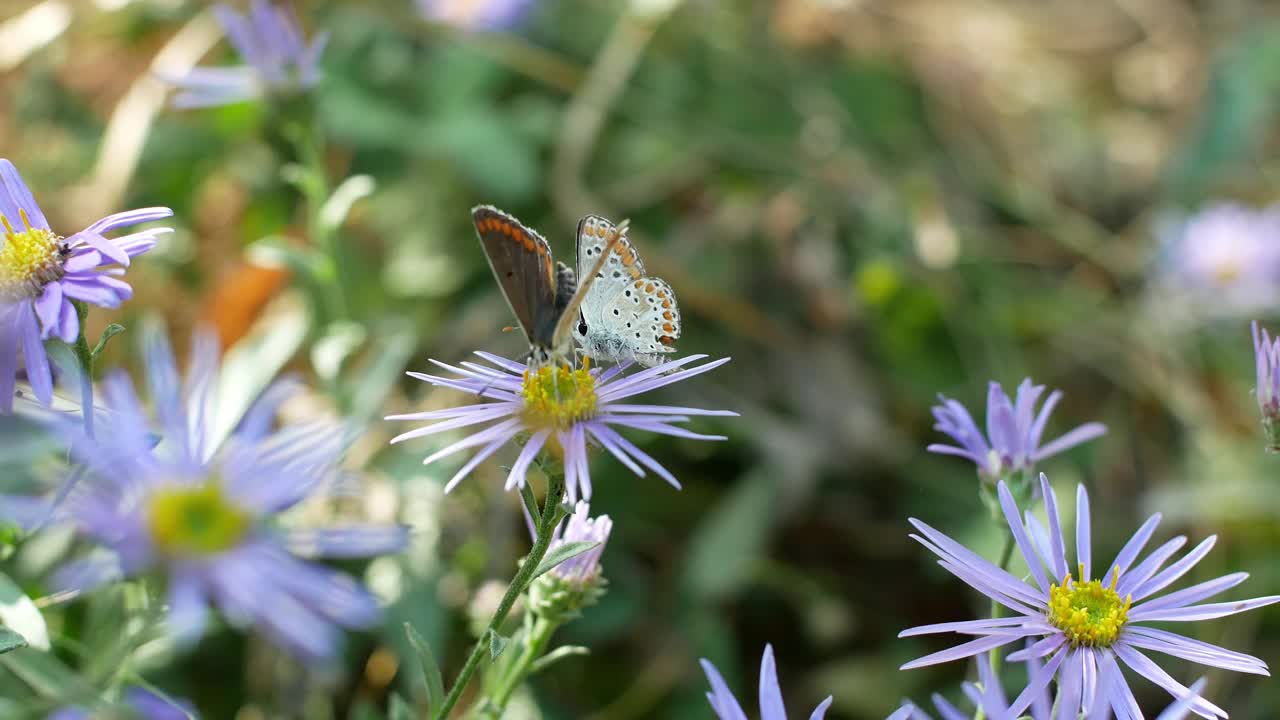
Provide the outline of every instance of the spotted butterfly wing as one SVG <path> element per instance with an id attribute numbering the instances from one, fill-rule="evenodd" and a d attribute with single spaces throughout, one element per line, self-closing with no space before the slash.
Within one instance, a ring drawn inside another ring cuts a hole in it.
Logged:
<path id="1" fill-rule="evenodd" d="M 573 271 L 566 266 L 553 263 L 550 246 L 542 236 L 510 215 L 485 204 L 472 209 L 473 222 L 492 271 L 507 301 L 533 349 L 548 352 L 553 349 L 556 324 L 574 292 Z"/>
<path id="2" fill-rule="evenodd" d="M 592 358 L 617 362 L 633 360 L 649 366 L 659 363 L 663 355 L 675 351 L 674 344 L 680 335 L 681 325 L 679 311 L 674 292 L 665 281 L 647 276 L 641 259 L 625 234 L 613 241 L 613 250 L 604 257 L 610 240 L 617 232 L 612 223 L 602 217 L 591 215 L 580 220 L 577 241 L 577 262 L 580 279 L 598 265 L 593 284 L 583 301 L 574 335 L 586 354 Z"/>

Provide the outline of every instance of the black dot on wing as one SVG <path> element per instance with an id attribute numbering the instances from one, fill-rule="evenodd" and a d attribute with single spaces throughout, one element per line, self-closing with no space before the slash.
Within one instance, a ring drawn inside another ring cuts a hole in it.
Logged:
<path id="1" fill-rule="evenodd" d="M 612 313 L 616 316 L 620 316 L 620 312 L 619 310 L 615 308 Z"/>
<path id="2" fill-rule="evenodd" d="M 512 277 L 514 273 L 510 270 L 506 272 L 506 277 L 510 278 L 511 277 Z"/>

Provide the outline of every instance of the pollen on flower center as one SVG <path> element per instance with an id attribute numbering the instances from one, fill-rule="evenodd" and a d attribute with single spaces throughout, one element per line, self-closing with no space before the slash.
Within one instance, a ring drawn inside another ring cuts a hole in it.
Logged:
<path id="1" fill-rule="evenodd" d="M 251 515 L 228 500 L 217 482 L 209 482 L 201 486 L 177 487 L 158 491 L 150 497 L 146 511 L 147 527 L 156 546 L 168 553 L 178 555 L 202 555 L 219 553 L 236 546 L 249 530 L 251 523 Z"/>
<path id="2" fill-rule="evenodd" d="M 64 274 L 63 263 L 65 258 L 62 240 L 49 230 L 31 227 L 25 211 L 19 210 L 24 230 L 17 231 L 6 216 L 0 215 L 0 223 L 3 227 L 3 241 L 0 245 L 0 302 L 12 303 L 23 299 L 39 297 L 46 285 L 61 278 Z"/>
<path id="3" fill-rule="evenodd" d="M 575 371 L 566 365 L 561 367 L 552 366 L 525 370 L 521 393 L 524 403 L 522 416 L 529 425 L 537 428 L 564 430 L 577 422 L 591 417 L 595 414 L 597 403 L 595 379 L 589 372 L 589 362 Z"/>
<path id="4" fill-rule="evenodd" d="M 1082 583 L 1073 582 L 1069 572 L 1061 584 L 1051 585 L 1048 615 L 1049 623 L 1061 630 L 1074 647 L 1108 647 L 1115 641 L 1127 619 L 1132 597 L 1121 598 L 1115 589 L 1120 569 L 1116 567 L 1110 586 L 1104 586 L 1098 579 Z"/>

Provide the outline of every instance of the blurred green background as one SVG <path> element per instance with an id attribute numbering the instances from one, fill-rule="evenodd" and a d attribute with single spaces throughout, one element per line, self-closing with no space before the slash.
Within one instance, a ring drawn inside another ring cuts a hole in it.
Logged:
<path id="1" fill-rule="evenodd" d="M 306 243 L 298 191 L 280 178 L 291 158 L 264 103 L 188 112 L 169 110 L 154 70 L 236 62 L 203 4 L 178 0 L 0 0 L 0 154 L 18 165 L 55 227 L 78 228 L 110 211 L 147 205 L 172 206 L 177 231 L 129 270 L 137 297 L 116 314 L 94 310 L 89 331 L 161 313 L 182 349 L 191 327 L 213 323 L 228 346 L 244 351 L 247 395 L 279 365 L 305 374 L 314 391 L 286 413 L 340 412 L 369 422 L 347 465 L 365 484 L 352 512 L 399 519 L 415 526 L 414 546 L 402 556 L 353 566 L 390 604 L 385 634 L 353 637 L 340 675 L 309 677 L 255 638 L 222 629 L 186 655 L 136 653 L 132 666 L 173 694 L 193 698 L 208 718 L 380 717 L 392 688 L 412 697 L 417 683 L 400 624 L 413 621 L 455 673 L 471 642 L 469 617 L 528 547 L 515 496 L 501 493 L 501 462 L 489 463 L 446 498 L 440 488 L 465 458 L 421 467 L 432 443 L 385 444 L 405 427 L 375 418 L 463 400 L 402 377 L 432 357 L 454 363 L 478 348 L 515 357 L 524 349 L 475 239 L 468 208 L 492 202 L 542 231 L 564 258 L 578 217 L 589 212 L 631 221 L 632 236 L 651 272 L 674 285 L 686 323 L 679 350 L 734 358 L 725 368 L 678 386 L 663 401 L 737 410 L 741 418 L 698 421 L 694 429 L 729 435 L 724 444 L 636 438 L 685 483 L 678 493 L 655 478 L 638 479 L 607 456 L 594 458 L 594 509 L 617 523 L 603 561 L 611 592 L 557 638 L 593 649 L 538 676 L 509 716 L 606 720 L 709 717 L 699 656 L 715 661 L 753 714 L 760 650 L 772 641 L 792 714 L 835 694 L 831 718 L 883 718 L 902 698 L 954 691 L 970 668 L 958 663 L 903 674 L 898 665 L 953 642 L 954 637 L 895 639 L 906 626 L 978 617 L 988 607 L 908 537 L 907 517 L 917 517 L 994 557 L 1000 540 L 981 506 L 971 465 L 926 453 L 937 392 L 961 399 L 982 422 L 988 379 L 1012 387 L 1025 376 L 1065 391 L 1048 436 L 1096 418 L 1111 428 L 1103 439 L 1041 464 L 1061 492 L 1083 481 L 1092 492 L 1098 562 L 1115 552 L 1150 511 L 1166 514 L 1158 537 L 1219 535 L 1218 547 L 1185 583 L 1242 569 L 1253 577 L 1236 598 L 1280 591 L 1279 459 L 1264 455 L 1257 424 L 1247 317 L 1170 314 L 1150 298 L 1161 217 L 1224 198 L 1261 206 L 1274 200 L 1280 71 L 1280 9 L 1267 2 L 1166 0 L 1006 2 L 974 0 L 537 1 L 510 27 L 486 32 L 421 19 L 410 0 L 297 2 L 305 27 L 332 32 L 315 98 L 330 179 L 371 177 L 341 228 L 343 316 L 315 312 L 281 260 Z M 1177 629 L 1273 661 L 1280 650 L 1280 610 L 1273 609 Z M 1210 672 L 1209 697 L 1241 719 L 1276 717 L 1280 688 L 1264 679 Z M 54 633 L 84 642 L 99 604 L 49 604 Z M 37 596 L 45 563 L 19 557 L 10 570 Z M 112 342 L 106 364 L 138 368 L 129 335 Z M 1162 708 L 1167 694 L 1140 679 L 1133 683 L 1145 708 Z M 1162 657 L 1161 664 L 1187 683 L 1204 670 Z M 24 684 L 8 665 L 3 688 Z M 69 665 L 85 664 L 54 640 Z"/>

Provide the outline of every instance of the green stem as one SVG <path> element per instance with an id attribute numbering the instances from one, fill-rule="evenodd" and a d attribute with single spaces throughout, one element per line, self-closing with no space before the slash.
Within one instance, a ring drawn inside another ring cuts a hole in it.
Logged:
<path id="1" fill-rule="evenodd" d="M 486 717 L 500 718 L 511 696 L 525 679 L 533 663 L 542 656 L 553 634 L 558 628 L 558 624 L 539 617 L 529 633 L 524 649 L 520 657 L 503 680 L 492 697 L 490 706 L 486 711 Z"/>
<path id="2" fill-rule="evenodd" d="M 88 314 L 88 307 L 86 303 L 79 301 L 72 301 L 78 317 L 79 325 L 79 333 L 73 345 L 73 350 L 80 367 L 81 401 L 81 410 L 86 433 L 90 437 L 94 435 L 93 422 L 94 413 L 92 381 L 94 366 L 94 358 L 86 337 L 86 322 Z"/>
<path id="3" fill-rule="evenodd" d="M 1006 531 L 1000 557 L 999 567 L 1006 571 L 1012 557 L 1015 541 L 1011 531 Z M 1000 653 L 998 648 L 990 651 L 993 676 L 998 675 L 1000 663 Z M 991 606 L 991 618 L 996 619 L 1002 617 L 1004 613 L 1004 605 L 992 599 Z M 975 719 L 981 720 L 981 712 Z"/>
<path id="4" fill-rule="evenodd" d="M 325 163 L 325 145 L 323 133 L 319 129 L 313 114 L 305 124 L 298 129 L 296 144 L 300 161 L 306 169 L 307 177 L 302 188 L 306 203 L 307 233 L 311 240 L 322 252 L 329 264 L 328 272 L 332 273 L 331 282 L 321 284 L 334 286 L 328 299 L 334 319 L 345 320 L 350 318 L 350 306 L 347 296 L 350 287 L 347 282 L 348 270 L 339 239 L 322 217 L 325 204 L 329 198 L 330 191 Z"/>
<path id="5" fill-rule="evenodd" d="M 487 628 L 480 636 L 440 707 L 434 715 L 435 720 L 444 720 L 457 703 L 466 686 L 488 652 L 491 633 L 496 633 L 517 600 L 532 580 L 534 572 L 546 554 L 551 543 L 557 519 L 556 514 L 564 496 L 565 489 L 563 473 L 552 473 L 549 477 L 548 491 L 537 527 L 537 537 L 533 546 L 524 560 L 508 588 Z"/>

